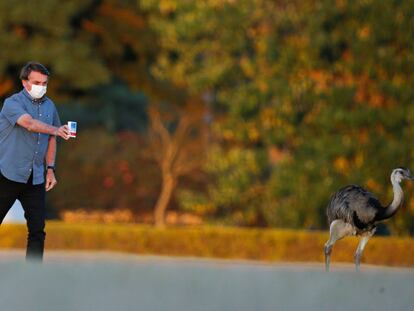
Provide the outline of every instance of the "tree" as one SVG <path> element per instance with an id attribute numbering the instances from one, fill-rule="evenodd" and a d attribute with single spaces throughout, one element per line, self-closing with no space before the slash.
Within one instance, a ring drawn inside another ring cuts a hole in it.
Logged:
<path id="1" fill-rule="evenodd" d="M 178 183 L 179 178 L 193 172 L 201 167 L 204 159 L 204 154 L 203 150 L 206 146 L 207 130 L 205 121 L 203 119 L 206 113 L 192 99 L 188 102 L 186 106 L 179 109 L 167 109 L 161 105 L 152 103 L 149 108 L 150 131 L 149 138 L 149 156 L 153 158 L 157 163 L 160 169 L 162 178 L 161 191 L 154 208 L 154 222 L 157 227 L 163 227 L 165 224 L 165 213 L 174 191 Z"/>
<path id="2" fill-rule="evenodd" d="M 303 21 L 307 6 L 301 6 L 299 1 L 279 2 L 261 0 L 251 1 L 222 1 L 184 2 L 147 0 L 143 2 L 145 8 L 150 11 L 149 21 L 159 33 L 161 50 L 152 71 L 157 78 L 166 80 L 195 94 L 207 94 L 213 108 L 213 130 L 216 146 L 209 154 L 206 170 L 214 179 L 203 199 L 194 197 L 194 201 L 209 202 L 197 206 L 228 223 L 254 225 L 270 223 L 263 210 L 272 164 L 268 156 L 271 150 L 276 148 L 283 151 L 289 148 L 291 143 L 287 138 L 295 129 L 291 121 L 308 110 L 308 102 L 302 101 L 307 90 L 302 81 L 294 80 L 300 70 L 307 66 L 306 59 L 299 54 L 307 46 L 303 31 L 306 26 Z M 191 209 L 189 202 L 182 202 Z M 296 13 L 302 9 L 301 14 Z"/>
<path id="3" fill-rule="evenodd" d="M 270 1 L 266 0 L 244 1 L 169 1 L 147 0 L 142 2 L 150 13 L 150 22 L 159 34 L 161 51 L 153 68 L 154 75 L 197 94 L 210 93 L 213 98 L 213 129 L 223 163 L 232 163 L 230 172 L 244 172 L 246 160 L 234 160 L 235 154 L 253 154 L 260 172 L 250 176 L 243 187 L 224 187 L 222 182 L 229 176 L 216 165 L 206 169 L 217 180 L 198 202 L 203 202 L 218 220 L 230 209 L 248 210 L 251 205 L 240 199 L 248 193 L 243 189 L 263 189 L 257 199 L 262 202 L 254 210 L 256 225 L 262 218 L 267 225 L 292 227 L 323 228 L 325 224 L 324 210 L 330 194 L 345 183 L 359 183 L 383 195 L 385 202 L 389 194 L 388 175 L 393 167 L 412 162 L 413 156 L 408 145 L 400 142 L 409 141 L 413 128 L 412 88 L 413 46 L 413 31 L 410 25 L 414 12 L 412 3 L 397 1 L 373 1 L 365 2 L 343 1 Z M 412 210 L 401 216 L 408 221 L 396 219 L 402 231 L 407 231 L 413 218 Z M 237 195 L 225 196 L 228 190 L 237 191 Z M 226 203 L 219 199 L 230 198 Z M 221 191 L 221 196 L 211 195 Z"/>
<path id="4" fill-rule="evenodd" d="M 95 2 L 91 0 L 83 1 L 78 0 L 65 2 L 54 0 L 41 1 L 36 3 L 36 14 L 29 13 L 34 9 L 26 2 L 18 2 L 6 0 L 0 2 L 0 25 L 2 30 L 0 34 L 0 45 L 3 47 L 0 52 L 0 97 L 4 97 L 17 89 L 22 88 L 18 76 L 18 71 L 28 60 L 37 60 L 44 64 L 51 70 L 53 79 L 48 91 L 57 100 L 63 98 L 73 91 L 84 91 L 95 85 L 107 82 L 111 75 L 100 58 L 96 56 L 92 46 L 85 38 L 79 27 L 79 19 L 93 7 Z"/>
<path id="5" fill-rule="evenodd" d="M 315 8 L 306 30 L 306 35 L 313 48 L 304 51 L 307 58 L 312 60 L 309 67 L 302 69 L 302 76 L 307 85 L 306 100 L 310 103 L 300 119 L 293 120 L 292 125 L 297 129 L 288 137 L 293 143 L 289 151 L 291 156 L 275 170 L 270 184 L 273 203 L 274 225 L 290 224 L 296 227 L 321 228 L 325 226 L 325 208 L 330 194 L 340 187 L 350 183 L 361 184 L 380 196 L 385 205 L 392 195 L 388 177 L 393 168 L 412 162 L 412 153 L 403 141 L 409 140 L 407 133 L 412 131 L 410 118 L 412 91 L 403 86 L 414 78 L 406 69 L 414 64 L 407 55 L 411 49 L 413 33 L 405 30 L 413 13 L 413 6 L 406 3 L 373 1 L 367 2 L 338 1 L 334 6 L 331 1 L 325 1 Z M 412 220 L 412 212 L 406 211 L 400 214 L 404 221 L 395 220 L 393 226 L 394 232 L 408 232 L 407 228 Z M 413 186 L 406 184 L 409 195 Z"/>

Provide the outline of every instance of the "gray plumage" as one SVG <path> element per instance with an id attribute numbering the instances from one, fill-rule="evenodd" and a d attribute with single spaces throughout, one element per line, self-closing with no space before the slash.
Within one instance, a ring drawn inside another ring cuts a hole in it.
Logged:
<path id="1" fill-rule="evenodd" d="M 407 168 L 400 167 L 393 170 L 391 177 L 391 181 L 393 188 L 394 197 L 391 203 L 385 207 L 381 205 L 380 201 L 372 194 L 361 187 L 356 185 L 347 186 L 339 190 L 333 194 L 327 208 L 327 212 L 328 222 L 330 226 L 330 237 L 328 241 L 325 245 L 325 258 L 326 270 L 329 270 L 330 259 L 330 255 L 333 246 L 337 240 L 349 235 L 357 235 L 362 237 L 355 256 L 355 260 L 356 268 L 359 269 L 360 260 L 363 250 L 370 237 L 375 234 L 375 223 L 393 216 L 402 204 L 403 200 L 403 192 L 400 184 L 403 179 L 413 179 L 413 177 Z"/>
<path id="2" fill-rule="evenodd" d="M 328 224 L 331 224 L 334 220 L 339 219 L 343 220 L 347 223 L 351 224 L 360 231 L 373 226 L 377 214 L 382 207 L 378 200 L 369 192 L 357 185 L 350 185 L 339 190 L 333 195 L 327 209 Z"/>

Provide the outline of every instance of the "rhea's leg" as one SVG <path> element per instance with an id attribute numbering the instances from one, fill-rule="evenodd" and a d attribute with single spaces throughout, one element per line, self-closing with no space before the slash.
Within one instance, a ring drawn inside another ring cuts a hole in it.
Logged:
<path id="1" fill-rule="evenodd" d="M 374 235 L 375 231 L 375 227 L 374 229 L 364 234 L 361 238 L 355 254 L 355 267 L 356 271 L 359 271 L 362 254 L 365 247 L 370 238 Z"/>
<path id="2" fill-rule="evenodd" d="M 348 224 L 341 220 L 335 220 L 331 223 L 330 228 L 330 235 L 329 239 L 326 243 L 324 248 L 325 258 L 325 265 L 326 271 L 329 271 L 330 263 L 330 256 L 335 242 L 341 239 L 346 236 L 353 234 L 353 230 L 351 225 Z"/>

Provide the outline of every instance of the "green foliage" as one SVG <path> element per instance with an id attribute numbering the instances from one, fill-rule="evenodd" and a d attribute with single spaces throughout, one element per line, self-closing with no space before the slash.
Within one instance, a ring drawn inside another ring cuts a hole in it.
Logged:
<path id="1" fill-rule="evenodd" d="M 84 37 L 79 28 L 79 19 L 94 5 L 94 1 L 69 1 L 63 2 L 55 0 L 36 1 L 34 2 L 5 0 L 0 2 L 0 26 L 2 30 L 0 34 L 0 44 L 2 48 L 0 54 L 0 81 L 8 79 L 15 82 L 15 87 L 20 87 L 18 80 L 18 71 L 28 60 L 36 60 L 45 64 L 52 72 L 53 81 L 49 88 L 49 93 L 56 97 L 65 95 L 60 91 L 69 89 L 84 90 L 107 81 L 111 75 L 100 59 L 96 57 L 93 47 Z"/>
<path id="2" fill-rule="evenodd" d="M 100 127 L 111 133 L 123 131 L 131 131 L 143 133 L 146 131 L 148 123 L 147 118 L 147 99 L 144 93 L 131 90 L 128 86 L 118 81 L 113 83 L 94 88 L 88 96 L 84 96 L 83 99 L 76 102 L 73 101 L 65 103 L 59 105 L 59 111 L 62 122 L 66 120 L 76 120 L 81 131 L 87 129 Z"/>
<path id="3" fill-rule="evenodd" d="M 211 174 L 215 181 L 207 190 L 208 200 L 204 194 L 192 194 L 183 190 L 181 196 L 181 200 L 184 208 L 191 212 L 195 212 L 202 215 L 206 218 L 216 218 L 219 214 L 219 221 L 227 224 L 240 225 L 254 225 L 260 223 L 262 216 L 261 208 L 263 201 L 264 187 L 259 184 L 266 171 L 266 159 L 258 153 L 254 151 L 240 148 L 233 148 L 225 152 L 218 146 L 211 148 L 206 165 L 206 171 Z"/>
<path id="4" fill-rule="evenodd" d="M 154 75 L 160 79 L 168 80 L 180 87 L 184 87 L 193 92 L 205 92 L 212 100 L 211 105 L 217 109 L 213 126 L 215 136 L 223 142 L 220 146 L 211 152 L 211 162 L 206 169 L 217 181 L 208 186 L 207 194 L 214 211 L 214 216 L 223 221 L 249 225 L 270 223 L 270 219 L 263 219 L 263 204 L 270 166 L 267 159 L 267 144 L 286 144 L 287 134 L 293 130 L 288 118 L 295 118 L 296 112 L 292 113 L 294 103 L 290 103 L 286 100 L 291 96 L 289 87 L 290 77 L 303 62 L 295 60 L 295 46 L 284 44 L 290 40 L 300 40 L 300 34 L 303 29 L 302 18 L 295 13 L 298 3 L 294 2 L 291 6 L 283 7 L 269 1 L 235 2 L 228 1 L 182 2 L 168 2 L 172 6 L 166 6 L 164 1 L 144 1 L 145 6 L 151 13 L 150 21 L 159 34 L 162 50 L 153 69 Z M 295 100 L 301 97 L 305 91 L 300 83 L 292 86 Z"/>
<path id="5" fill-rule="evenodd" d="M 253 157 L 262 171 L 254 177 L 245 179 L 243 174 L 227 175 L 219 164 L 206 169 L 214 180 L 198 201 L 206 203 L 197 206 L 215 207 L 200 209 L 214 212 L 215 219 L 227 219 L 230 205 L 234 210 L 243 210 L 241 218 L 245 220 L 252 205 L 243 199 L 250 192 L 245 189 L 260 189 L 254 209 L 257 216 L 253 223 L 292 227 L 321 228 L 325 226 L 324 210 L 331 193 L 344 184 L 359 183 L 377 193 L 385 204 L 392 194 L 388 179 L 393 167 L 410 165 L 414 158 L 409 145 L 401 142 L 410 140 L 412 130 L 412 88 L 406 86 L 412 84 L 413 48 L 413 31 L 410 25 L 414 11 L 414 5 L 397 1 L 341 1 L 331 2 L 300 1 L 278 2 L 262 0 L 250 1 L 221 1 L 185 2 L 148 0 L 143 2 L 151 16 L 150 21 L 159 34 L 162 50 L 153 69 L 154 75 L 195 92 L 206 93 L 214 109 L 213 130 L 216 138 L 220 143 L 222 163 L 232 163 L 232 172 L 247 172 L 246 160 L 232 161 L 232 150 L 260 155 Z M 412 208 L 401 213 L 403 219 L 393 231 L 407 232 L 412 224 Z M 199 196 L 186 193 L 183 204 L 188 207 Z M 241 223 L 235 212 L 232 216 L 234 223 Z M 413 186 L 408 186 L 408 197 Z"/>
<path id="6" fill-rule="evenodd" d="M 285 209 L 291 208 L 291 200 L 295 201 L 294 207 L 307 207 L 302 213 L 307 217 L 296 226 L 320 226 L 324 223 L 322 218 L 314 215 L 322 215 L 329 194 L 342 185 L 349 183 L 359 183 L 377 194 L 385 206 L 391 199 L 392 193 L 389 178 L 392 169 L 399 166 L 410 166 L 413 161 L 413 155 L 409 145 L 404 141 L 410 141 L 412 129 L 411 114 L 412 91 L 402 85 L 414 79 L 414 76 L 401 67 L 409 68 L 414 65 L 412 59 L 402 56 L 411 51 L 412 41 L 406 39 L 414 36 L 411 30 L 407 32 L 399 27 L 406 27 L 412 13 L 405 3 L 380 1 L 360 2 L 343 1 L 334 6 L 327 0 L 317 11 L 308 35 L 311 41 L 315 43 L 316 55 L 312 55 L 314 63 L 310 76 L 313 81 L 312 93 L 315 99 L 311 109 L 306 115 L 292 138 L 297 141 L 292 151 L 294 160 L 284 164 L 281 170 L 300 177 L 287 186 L 291 189 Z M 407 223 L 399 222 L 398 226 L 393 226 L 394 232 L 408 232 L 413 213 L 412 209 L 400 212 Z M 412 197 L 412 185 L 404 185 L 408 192 L 407 197 Z M 406 82 L 401 84 L 395 82 L 399 79 Z M 279 179 L 277 170 L 275 180 Z M 275 197 L 279 197 L 277 191 Z"/>

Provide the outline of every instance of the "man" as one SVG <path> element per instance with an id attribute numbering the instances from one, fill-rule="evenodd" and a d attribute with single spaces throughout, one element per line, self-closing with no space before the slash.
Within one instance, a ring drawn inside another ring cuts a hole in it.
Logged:
<path id="1" fill-rule="evenodd" d="M 70 137 L 67 125 L 61 126 L 58 114 L 53 102 L 45 95 L 47 88 L 49 72 L 41 63 L 29 62 L 22 68 L 20 76 L 23 86 L 23 90 L 7 98 L 4 102 L 0 115 L 0 224 L 17 198 L 20 201 L 24 210 L 28 231 L 26 258 L 42 260 L 44 250 L 45 230 L 45 192 L 51 190 L 57 183 L 55 176 L 55 159 L 57 146 L 56 137 L 60 136 L 66 140 Z"/>

